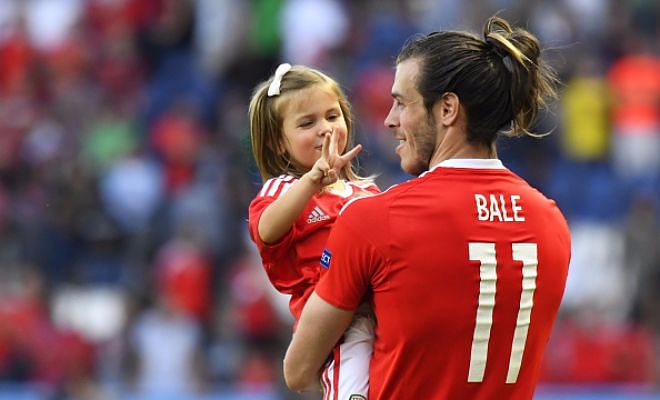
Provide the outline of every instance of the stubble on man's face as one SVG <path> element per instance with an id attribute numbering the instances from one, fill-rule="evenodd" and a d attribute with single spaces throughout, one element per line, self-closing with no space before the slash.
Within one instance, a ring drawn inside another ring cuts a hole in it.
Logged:
<path id="1" fill-rule="evenodd" d="M 395 150 L 396 154 L 400 157 L 400 165 L 403 171 L 412 175 L 417 175 L 428 169 L 431 157 L 435 151 L 436 137 L 436 124 L 432 115 L 425 109 L 423 97 L 416 86 L 420 65 L 420 60 L 412 58 L 403 61 L 398 64 L 392 89 L 393 104 L 389 114 L 385 121 L 386 126 L 392 129 L 395 139 L 399 140 L 399 144 Z"/>
<path id="2" fill-rule="evenodd" d="M 414 127 L 406 134 L 411 152 L 409 159 L 401 158 L 401 168 L 407 173 L 414 175 L 418 175 L 424 171 L 428 170 L 430 161 L 435 149 L 436 141 L 436 126 L 434 118 L 426 112 L 425 116 L 420 118 L 419 125 Z"/>

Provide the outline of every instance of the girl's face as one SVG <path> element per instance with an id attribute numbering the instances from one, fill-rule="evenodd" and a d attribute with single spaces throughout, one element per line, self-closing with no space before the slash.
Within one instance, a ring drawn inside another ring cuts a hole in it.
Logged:
<path id="1" fill-rule="evenodd" d="M 308 171 L 320 157 L 324 135 L 335 129 L 339 135 L 339 154 L 343 153 L 345 149 L 347 140 L 347 126 L 337 96 L 319 85 L 315 85 L 291 95 L 283 109 L 283 142 L 284 147 L 297 165 Z"/>

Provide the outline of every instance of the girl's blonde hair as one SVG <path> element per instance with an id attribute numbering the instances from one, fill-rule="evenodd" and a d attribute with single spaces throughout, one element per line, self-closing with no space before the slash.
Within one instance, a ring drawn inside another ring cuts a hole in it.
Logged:
<path id="1" fill-rule="evenodd" d="M 338 83 L 327 75 L 315 69 L 305 66 L 295 65 L 281 78 L 280 94 L 269 97 L 267 91 L 273 79 L 273 75 L 266 81 L 259 84 L 256 88 L 251 99 L 249 107 L 250 133 L 252 152 L 263 181 L 284 173 L 299 177 L 308 171 L 303 170 L 293 161 L 283 145 L 284 138 L 283 131 L 283 117 L 282 113 L 291 96 L 301 90 L 318 85 L 336 96 L 347 127 L 347 138 L 345 151 L 352 147 L 353 135 L 353 127 L 350 103 Z M 340 172 L 340 177 L 347 180 L 354 181 L 363 179 L 358 175 L 352 162 L 348 162 Z"/>

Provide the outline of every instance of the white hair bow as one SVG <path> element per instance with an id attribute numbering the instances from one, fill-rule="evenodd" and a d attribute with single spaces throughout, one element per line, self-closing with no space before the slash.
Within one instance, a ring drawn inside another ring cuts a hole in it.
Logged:
<path id="1" fill-rule="evenodd" d="M 268 89 L 268 94 L 267 92 L 268 97 L 276 96 L 280 94 L 280 88 L 282 79 L 285 74 L 291 70 L 292 66 L 287 63 L 283 63 L 278 66 L 276 70 L 272 81 Z"/>

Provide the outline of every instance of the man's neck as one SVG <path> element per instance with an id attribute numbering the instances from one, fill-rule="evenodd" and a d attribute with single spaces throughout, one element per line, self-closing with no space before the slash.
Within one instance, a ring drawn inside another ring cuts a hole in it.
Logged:
<path id="1" fill-rule="evenodd" d="M 473 144 L 466 141 L 466 134 L 449 129 L 447 133 L 442 141 L 438 145 L 431 158 L 429 165 L 430 168 L 445 160 L 452 159 L 490 159 L 497 158 L 495 143 L 488 147 L 478 144 Z"/>

